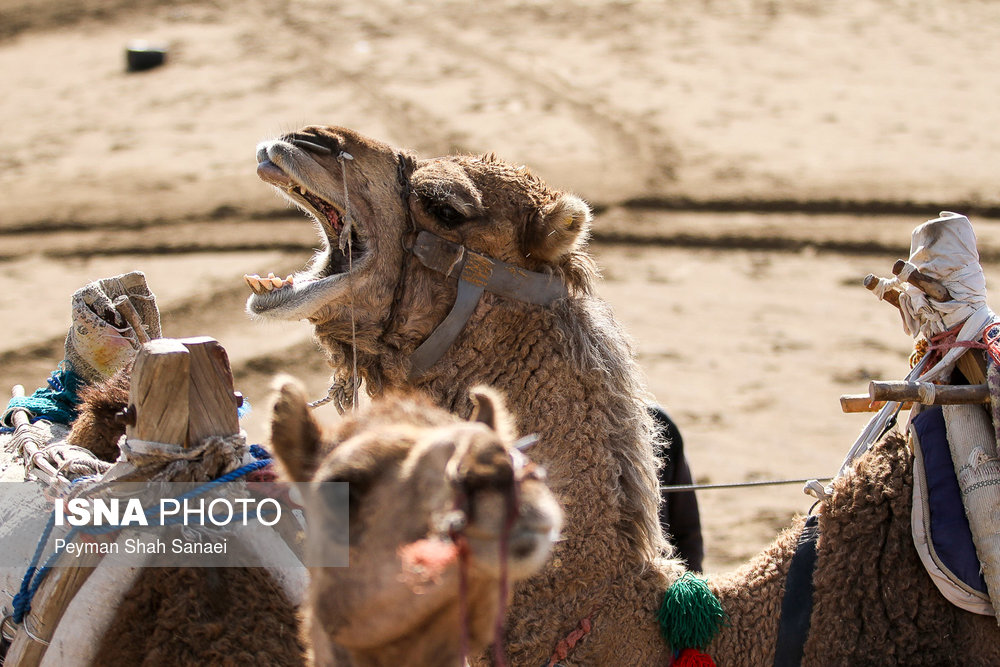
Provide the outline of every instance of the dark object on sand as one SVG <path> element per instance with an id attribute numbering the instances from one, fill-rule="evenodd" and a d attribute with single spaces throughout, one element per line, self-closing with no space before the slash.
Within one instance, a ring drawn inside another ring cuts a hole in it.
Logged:
<path id="1" fill-rule="evenodd" d="M 126 47 L 126 68 L 128 72 L 139 72 L 155 68 L 164 64 L 166 60 L 167 50 L 166 45 L 150 43 L 142 40 L 137 40 L 128 43 Z"/>

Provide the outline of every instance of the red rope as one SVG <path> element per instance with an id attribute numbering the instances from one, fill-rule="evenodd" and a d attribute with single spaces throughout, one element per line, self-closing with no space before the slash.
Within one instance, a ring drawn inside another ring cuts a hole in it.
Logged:
<path id="1" fill-rule="evenodd" d="M 984 330 L 982 338 L 989 355 L 996 365 L 1000 365 L 1000 327 L 994 322 Z"/>
<path id="2" fill-rule="evenodd" d="M 982 349 L 986 351 L 995 364 L 1000 365 L 1000 326 L 1000 322 L 993 322 L 985 327 L 982 334 L 982 343 L 974 340 L 964 341 L 958 341 L 957 336 L 964 323 L 957 325 L 951 329 L 931 337 L 928 340 L 927 355 L 933 354 L 932 362 L 936 362 L 948 350 L 955 348 Z"/>
<path id="3" fill-rule="evenodd" d="M 575 629 L 571 632 L 562 640 L 558 644 L 546 667 L 555 667 L 560 661 L 565 660 L 580 640 L 582 640 L 592 629 L 592 618 L 595 612 L 592 613 L 580 621 Z"/>
<path id="4" fill-rule="evenodd" d="M 974 341 L 958 341 L 957 337 L 964 323 L 955 326 L 951 329 L 938 334 L 929 339 L 930 343 L 929 350 L 947 350 L 958 347 L 978 349 L 987 349 L 987 344 Z"/>

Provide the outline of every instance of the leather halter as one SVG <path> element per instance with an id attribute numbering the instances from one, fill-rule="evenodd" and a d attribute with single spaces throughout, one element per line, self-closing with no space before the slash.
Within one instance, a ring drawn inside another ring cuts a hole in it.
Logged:
<path id="1" fill-rule="evenodd" d="M 458 288 L 455 303 L 446 317 L 410 356 L 411 368 L 408 380 L 413 381 L 429 370 L 451 347 L 468 322 L 484 291 L 508 298 L 532 304 L 546 306 L 568 295 L 568 289 L 562 281 L 550 274 L 528 271 L 520 267 L 476 253 L 461 245 L 445 240 L 425 230 L 419 232 L 410 251 L 424 266 L 448 278 L 457 274 Z"/>

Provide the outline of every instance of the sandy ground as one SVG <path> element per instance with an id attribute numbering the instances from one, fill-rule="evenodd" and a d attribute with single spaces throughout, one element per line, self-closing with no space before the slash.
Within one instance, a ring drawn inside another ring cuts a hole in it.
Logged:
<path id="1" fill-rule="evenodd" d="M 5 123 L 0 139 L 0 312 L 0 385 L 39 386 L 60 358 L 70 293 L 89 280 L 140 268 L 159 298 L 166 336 L 213 335 L 229 349 L 239 387 L 258 408 L 246 423 L 252 438 L 262 439 L 266 385 L 278 370 L 300 375 L 318 397 L 325 392 L 326 372 L 306 324 L 255 324 L 242 315 L 242 273 L 302 266 L 315 239 L 308 224 L 285 208 L 254 175 L 254 144 L 307 122 L 342 124 L 425 154 L 494 151 L 587 198 L 598 210 L 593 249 L 606 275 L 601 289 L 633 336 L 652 392 L 681 424 L 698 481 L 715 483 L 824 476 L 835 471 L 866 417 L 839 413 L 839 394 L 864 391 L 869 379 L 902 377 L 910 345 L 890 307 L 877 302 L 858 285 L 867 272 L 883 273 L 907 250 L 910 229 L 943 208 L 973 213 L 991 284 L 996 284 L 1000 246 L 994 160 L 999 148 L 1000 5 L 972 0 L 922 4 L 905 0 L 640 2 L 589 0 L 418 3 L 390 0 L 183 3 L 0 0 L 0 107 Z M 710 570 L 726 569 L 757 551 L 810 499 L 792 486 L 701 492 Z M 142 74 L 125 74 L 123 48 L 134 37 L 169 44 L 168 65 Z"/>

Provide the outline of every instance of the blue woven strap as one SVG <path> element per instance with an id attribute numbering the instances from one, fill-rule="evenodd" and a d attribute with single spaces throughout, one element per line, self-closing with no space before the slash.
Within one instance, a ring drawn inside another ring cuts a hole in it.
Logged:
<path id="1" fill-rule="evenodd" d="M 77 418 L 77 406 L 80 401 L 78 394 L 84 383 L 73 370 L 69 362 L 63 361 L 57 369 L 53 371 L 47 381 L 47 387 L 39 388 L 30 396 L 11 398 L 4 414 L 4 425 L 10 427 L 9 415 L 14 408 L 26 409 L 31 415 L 32 422 L 42 419 L 52 422 L 67 425 Z"/>

